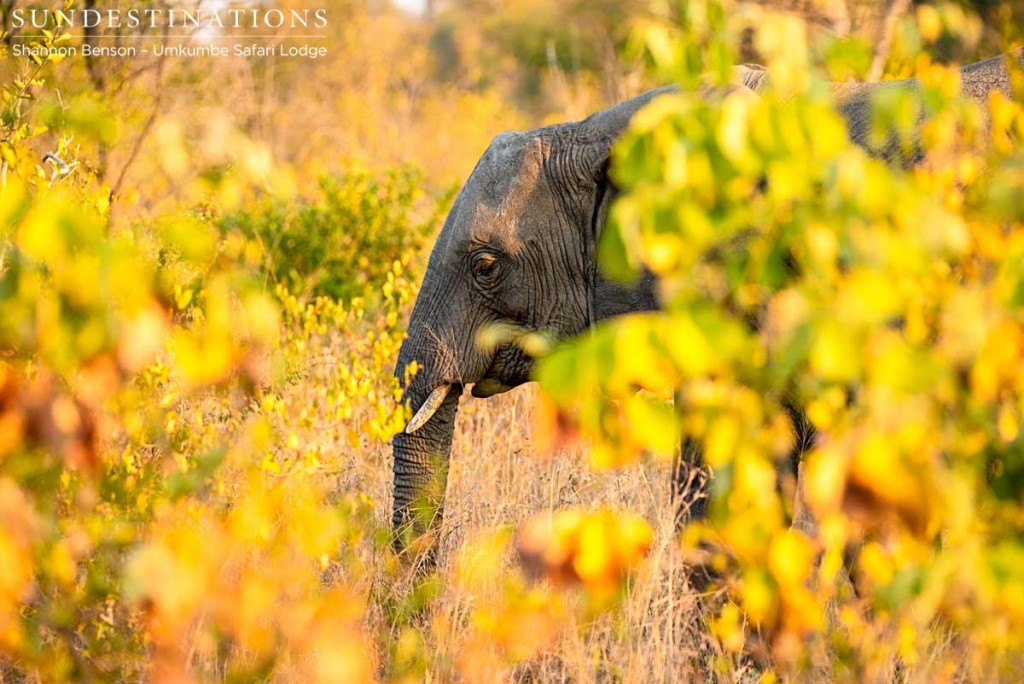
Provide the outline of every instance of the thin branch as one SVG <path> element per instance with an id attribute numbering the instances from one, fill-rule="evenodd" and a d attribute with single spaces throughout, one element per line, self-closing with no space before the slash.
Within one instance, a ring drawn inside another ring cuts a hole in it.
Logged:
<path id="1" fill-rule="evenodd" d="M 838 36 L 845 38 L 850 36 L 852 28 L 852 22 L 850 12 L 846 0 L 835 0 L 830 6 L 831 10 L 831 17 L 833 29 Z"/>
<path id="2" fill-rule="evenodd" d="M 893 0 L 890 4 L 884 20 L 879 38 L 874 51 L 872 61 L 867 77 L 868 81 L 879 81 L 884 73 L 884 68 L 890 52 L 896 26 L 899 20 L 907 11 L 910 5 L 910 0 Z"/>

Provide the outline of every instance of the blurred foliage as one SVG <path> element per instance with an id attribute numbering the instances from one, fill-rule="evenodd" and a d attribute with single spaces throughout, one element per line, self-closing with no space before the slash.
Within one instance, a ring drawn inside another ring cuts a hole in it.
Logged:
<path id="1" fill-rule="evenodd" d="M 714 475 L 709 520 L 685 533 L 696 559 L 709 552 L 730 597 L 711 625 L 727 652 L 767 652 L 783 673 L 812 673 L 826 666 L 856 679 L 875 679 L 895 656 L 909 674 L 951 632 L 965 643 L 927 666 L 955 672 L 967 648 L 974 668 L 1004 680 L 1019 674 L 1024 618 L 1019 593 L 1024 481 L 1021 477 L 1021 311 L 1022 207 L 1018 197 L 1024 156 L 1024 108 L 997 92 L 981 103 L 960 95 L 960 73 L 919 54 L 913 59 L 920 90 L 880 90 L 872 97 L 871 146 L 923 152 L 924 163 L 909 169 L 888 165 L 852 143 L 835 105 L 835 89 L 811 64 L 804 24 L 791 16 L 715 2 L 689 2 L 680 23 L 648 25 L 640 36 L 653 67 L 684 87 L 641 110 L 615 148 L 612 175 L 623 192 L 613 207 L 600 258 L 607 273 L 625 279 L 642 267 L 658 275 L 665 311 L 617 318 L 547 356 L 538 373 L 554 415 L 544 422 L 570 437 L 578 433 L 592 439 L 595 466 L 629 463 L 646 451 L 671 456 L 683 435 L 699 441 Z M 761 98 L 740 91 L 704 98 L 692 87 L 709 73 L 725 85 L 737 35 L 751 29 L 771 78 Z M 777 474 L 794 446 L 789 404 L 804 408 L 817 433 L 803 463 L 802 512 L 778 492 Z M 963 27 L 943 23 L 941 12 L 925 5 L 907 28 L 924 47 Z M 845 580 L 844 557 L 851 550 L 854 594 Z M 1013 76 L 1019 100 L 1024 82 L 1018 68 Z"/>
<path id="2" fill-rule="evenodd" d="M 532 0 L 513 3 L 494 2 L 489 0 L 457 0 L 440 4 L 430 39 L 436 74 L 447 79 L 453 78 L 476 87 L 500 87 L 507 97 L 546 112 L 551 112 L 554 86 L 571 80 L 577 89 L 598 88 L 606 98 L 613 100 L 622 96 L 622 90 L 634 74 L 619 60 L 630 32 L 630 19 L 648 13 L 648 4 L 636 0 L 588 2 L 577 0 L 554 3 Z"/>
<path id="3" fill-rule="evenodd" d="M 294 252 L 268 252 L 257 231 L 246 235 L 213 220 L 220 207 L 253 206 L 258 195 L 282 208 L 291 189 L 266 182 L 289 174 L 275 170 L 261 147 L 232 132 L 232 145 L 190 155 L 172 134 L 161 140 L 161 170 L 182 178 L 183 196 L 204 200 L 151 219 L 115 220 L 104 187 L 77 157 L 71 134 L 60 138 L 55 161 L 40 162 L 31 144 L 48 130 L 31 126 L 55 85 L 46 79 L 45 64 L 33 63 L 25 76 L 3 84 L 3 171 L 0 198 L 0 676 L 48 681 L 125 680 L 181 681 L 195 674 L 235 681 L 277 675 L 303 681 L 368 681 L 377 668 L 362 621 L 363 590 L 343 580 L 326 583 L 327 572 L 361 573 L 357 543 L 384 549 L 388 535 L 372 521 L 373 501 L 355 492 L 336 497 L 321 484 L 326 469 L 322 451 L 283 431 L 284 417 L 300 413 L 285 396 L 332 335 L 342 335 L 344 355 L 324 362 L 339 370 L 317 383 L 317 396 L 301 410 L 323 409 L 353 448 L 386 441 L 405 423 L 391 369 L 402 335 L 398 319 L 415 292 L 403 273 L 426 228 L 414 227 L 408 211 L 418 188 L 406 169 L 380 179 L 365 173 L 355 186 L 324 185 L 335 213 L 324 217 L 318 207 L 288 206 L 282 214 L 308 217 L 306 236 L 336 220 L 403 234 L 360 248 L 374 259 L 372 274 L 345 302 L 295 293 L 262 277 Z M 58 125 L 84 135 L 104 117 L 103 109 L 69 103 Z M 184 177 L 181 159 L 198 168 L 219 171 Z M 173 133 L 173 120 L 159 124 Z"/>
<path id="4" fill-rule="evenodd" d="M 518 533 L 517 548 L 523 563 L 532 574 L 545 577 L 557 583 L 583 583 L 588 589 L 591 597 L 600 605 L 607 604 L 622 586 L 629 573 L 641 560 L 651 545 L 653 534 L 649 525 L 637 517 L 609 511 L 592 513 L 576 510 L 563 510 L 551 518 L 537 516 L 521 525 Z"/>

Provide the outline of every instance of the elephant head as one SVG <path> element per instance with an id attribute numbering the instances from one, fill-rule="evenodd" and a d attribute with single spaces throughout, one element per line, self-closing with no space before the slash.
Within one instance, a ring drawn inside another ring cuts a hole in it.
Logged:
<path id="1" fill-rule="evenodd" d="M 488 350 L 475 344 L 480 331 L 493 323 L 506 323 L 526 331 L 544 330 L 557 339 L 578 334 L 601 319 L 621 313 L 656 308 L 653 278 L 642 276 L 631 289 L 603 279 L 596 266 L 596 246 L 614 190 L 607 176 L 610 148 L 639 109 L 670 87 L 646 93 L 578 122 L 500 135 L 488 147 L 459 194 L 435 244 L 396 367 L 396 375 L 415 414 L 404 432 L 394 437 L 394 523 L 398 547 L 437 528 L 441 516 L 455 416 L 464 387 L 472 385 L 474 397 L 487 397 L 530 380 L 531 359 L 512 343 Z M 878 89 L 919 87 L 915 80 L 834 87 L 837 103 L 854 142 L 868 148 L 871 96 Z M 1011 95 L 1010 64 L 1024 65 L 1024 49 L 961 69 L 964 93 L 983 102 L 994 89 Z M 759 93 L 766 84 L 766 72 L 759 67 L 738 67 L 734 86 L 716 92 L 742 88 Z M 408 371 L 415 360 L 418 371 L 411 376 Z"/>
<path id="2" fill-rule="evenodd" d="M 394 438 L 394 523 L 396 530 L 408 529 L 417 538 L 440 521 L 455 416 L 463 388 L 471 385 L 475 398 L 501 393 L 530 380 L 531 359 L 514 343 L 487 350 L 476 343 L 481 330 L 498 323 L 529 331 L 546 331 L 558 339 L 580 333 L 598 318 L 597 301 L 608 302 L 594 267 L 596 238 L 610 192 L 606 172 L 609 149 L 634 112 L 659 93 L 655 90 L 578 123 L 552 126 L 523 133 L 502 133 L 491 142 L 457 197 L 434 246 L 396 366 L 396 375 L 415 414 L 404 432 Z M 618 287 L 617 296 L 627 308 L 641 305 L 630 292 Z M 407 371 L 414 360 L 418 370 L 410 377 Z"/>
<path id="3" fill-rule="evenodd" d="M 394 523 L 399 549 L 411 538 L 420 538 L 440 523 L 454 422 L 463 388 L 472 385 L 474 397 L 488 397 L 529 381 L 532 360 L 514 343 L 487 350 L 476 343 L 481 330 L 492 324 L 509 324 L 523 331 L 545 331 L 556 339 L 576 335 L 604 317 L 656 307 L 652 278 L 642 277 L 630 288 L 603 279 L 596 266 L 596 244 L 613 191 L 607 173 L 610 149 L 636 111 L 669 88 L 651 91 L 578 122 L 498 135 L 486 150 L 457 197 L 434 246 L 396 366 L 396 375 L 415 414 L 404 432 L 394 437 Z M 738 87 L 758 87 L 764 73 L 757 68 L 740 68 Z M 418 369 L 411 376 L 408 372 L 413 361 Z"/>

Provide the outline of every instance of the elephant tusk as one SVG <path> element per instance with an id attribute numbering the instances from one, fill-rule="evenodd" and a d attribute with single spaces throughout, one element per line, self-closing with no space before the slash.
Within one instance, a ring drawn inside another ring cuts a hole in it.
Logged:
<path id="1" fill-rule="evenodd" d="M 405 432 L 410 435 L 418 430 L 431 418 L 441 405 L 447 396 L 451 385 L 449 384 L 442 384 L 434 389 L 423 404 L 409 422 L 406 427 Z"/>

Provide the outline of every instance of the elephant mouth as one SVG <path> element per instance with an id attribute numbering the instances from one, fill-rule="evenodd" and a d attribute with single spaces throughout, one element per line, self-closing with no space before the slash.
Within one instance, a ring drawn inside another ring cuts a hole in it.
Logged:
<path id="1" fill-rule="evenodd" d="M 486 377 L 474 384 L 471 393 L 473 397 L 480 398 L 485 398 L 506 392 L 514 388 L 495 378 Z"/>
<path id="2" fill-rule="evenodd" d="M 509 391 L 517 386 L 529 381 L 532 361 L 522 350 L 516 347 L 506 347 L 496 353 L 489 368 L 485 372 L 482 378 L 473 384 L 471 394 L 477 398 L 486 398 Z M 434 385 L 426 398 L 406 425 L 405 433 L 413 434 L 423 427 L 448 398 L 452 391 L 462 393 L 462 385 L 448 382 L 443 382 Z"/>
<path id="3" fill-rule="evenodd" d="M 517 346 L 509 346 L 498 350 L 490 366 L 484 374 L 482 378 L 475 383 L 471 391 L 472 396 L 479 398 L 485 398 L 506 392 L 524 383 L 529 381 L 532 364 L 532 359 Z"/>

